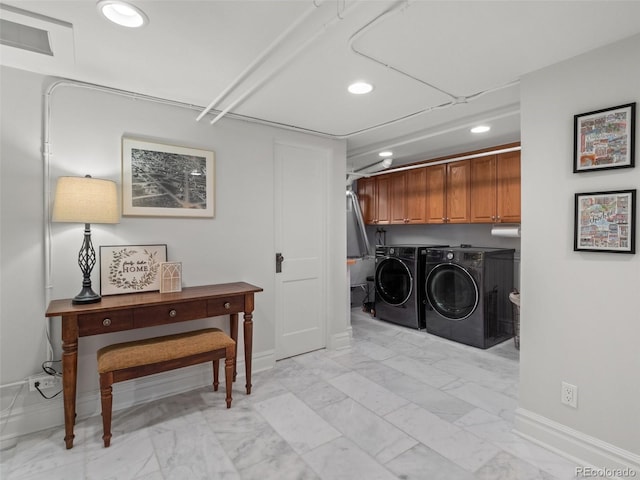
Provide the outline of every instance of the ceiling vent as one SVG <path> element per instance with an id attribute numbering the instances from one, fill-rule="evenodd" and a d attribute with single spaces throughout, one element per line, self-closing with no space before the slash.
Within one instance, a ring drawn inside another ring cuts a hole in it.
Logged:
<path id="1" fill-rule="evenodd" d="M 69 69 L 73 67 L 74 63 L 73 27 L 70 23 L 0 3 L 0 64 L 7 66 L 50 75 L 68 75 Z"/>

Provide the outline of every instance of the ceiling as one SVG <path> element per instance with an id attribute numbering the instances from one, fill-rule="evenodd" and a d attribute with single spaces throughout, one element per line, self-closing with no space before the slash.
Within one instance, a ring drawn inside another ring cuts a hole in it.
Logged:
<path id="1" fill-rule="evenodd" d="M 640 32 L 640 1 L 480 1 L 267 0 L 199 1 L 176 0 L 131 1 L 148 15 L 149 23 L 141 29 L 129 29 L 111 24 L 98 14 L 95 1 L 17 0 L 0 3 L 0 17 L 49 31 L 54 57 L 2 45 L 0 64 L 205 107 L 216 101 L 212 110 L 198 121 L 210 122 L 222 111 L 234 117 L 253 119 L 347 141 L 349 172 L 380 161 L 377 152 L 392 149 L 395 165 L 502 144 L 520 140 L 519 81 L 523 75 Z M 347 93 L 346 86 L 356 80 L 366 80 L 374 85 L 373 93 L 357 96 Z M 492 126 L 489 134 L 470 134 L 469 127 L 481 123 Z M 194 110 L 194 123 L 200 113 Z"/>

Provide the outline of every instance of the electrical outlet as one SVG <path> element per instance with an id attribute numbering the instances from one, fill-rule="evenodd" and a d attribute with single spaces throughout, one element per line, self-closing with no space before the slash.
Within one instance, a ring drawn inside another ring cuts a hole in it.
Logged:
<path id="1" fill-rule="evenodd" d="M 564 404 L 574 408 L 577 408 L 578 387 L 574 385 L 570 384 L 566 382 L 562 382 L 561 393 L 561 402 Z"/>
<path id="2" fill-rule="evenodd" d="M 41 390 L 53 388 L 60 386 L 60 379 L 56 376 L 51 375 L 44 373 L 36 375 L 29 377 L 29 391 L 36 391 L 36 383 L 38 384 L 38 388 Z"/>

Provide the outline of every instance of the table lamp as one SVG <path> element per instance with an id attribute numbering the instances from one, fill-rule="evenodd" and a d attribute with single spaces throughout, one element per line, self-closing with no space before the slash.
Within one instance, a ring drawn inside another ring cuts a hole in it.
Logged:
<path id="1" fill-rule="evenodd" d="M 96 262 L 96 255 L 91 240 L 90 223 L 114 224 L 119 222 L 117 188 L 114 181 L 93 178 L 88 175 L 84 177 L 59 177 L 56 188 L 52 218 L 53 222 L 85 223 L 84 240 L 78 255 L 78 263 L 83 274 L 82 291 L 72 299 L 72 304 L 84 304 L 95 303 L 101 301 L 101 296 L 93 291 L 91 287 L 91 272 Z"/>

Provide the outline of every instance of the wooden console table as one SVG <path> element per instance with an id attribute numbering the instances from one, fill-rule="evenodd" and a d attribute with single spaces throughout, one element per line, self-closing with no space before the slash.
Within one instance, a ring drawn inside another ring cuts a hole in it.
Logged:
<path id="1" fill-rule="evenodd" d="M 62 349 L 64 414 L 65 418 L 65 441 L 67 450 L 73 446 L 76 405 L 78 339 L 81 337 L 168 324 L 225 315 L 230 315 L 230 335 L 237 343 L 238 335 L 238 312 L 244 312 L 244 349 L 246 376 L 246 393 L 251 394 L 251 376 L 254 293 L 263 291 L 262 288 L 242 282 L 191 287 L 184 288 L 181 292 L 167 293 L 152 292 L 128 294 L 104 297 L 99 303 L 83 305 L 73 305 L 71 299 L 51 300 L 46 313 L 46 317 L 62 317 Z M 234 381 L 237 373 L 234 361 Z"/>

